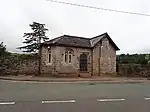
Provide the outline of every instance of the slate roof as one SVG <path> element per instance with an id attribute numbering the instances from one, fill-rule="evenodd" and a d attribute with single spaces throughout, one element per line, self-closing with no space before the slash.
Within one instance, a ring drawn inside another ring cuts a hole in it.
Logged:
<path id="1" fill-rule="evenodd" d="M 107 37 L 108 39 L 116 49 L 116 50 L 120 50 L 119 49 L 109 36 L 107 33 L 103 33 L 105 34 L 102 34 L 98 36 L 91 38 L 80 37 L 76 36 L 64 35 L 53 39 L 45 42 L 44 41 L 43 45 L 56 45 L 63 46 L 74 47 L 89 48 L 93 48 L 103 37 Z"/>

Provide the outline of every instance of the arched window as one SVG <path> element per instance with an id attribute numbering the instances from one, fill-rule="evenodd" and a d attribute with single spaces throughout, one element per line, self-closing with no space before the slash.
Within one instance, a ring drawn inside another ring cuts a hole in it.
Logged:
<path id="1" fill-rule="evenodd" d="M 48 62 L 48 63 L 52 63 L 52 53 L 51 48 L 52 47 L 48 46 L 48 54 L 47 52 L 48 57 L 47 55 L 48 59 L 47 58 Z"/>
<path id="2" fill-rule="evenodd" d="M 68 60 L 68 53 L 69 52 L 65 51 L 65 60 L 66 64 Z"/>
<path id="3" fill-rule="evenodd" d="M 71 63 L 72 59 L 72 54 L 73 53 L 69 52 L 69 63 Z"/>
<path id="4" fill-rule="evenodd" d="M 72 56 L 73 50 L 71 49 L 67 49 L 65 52 L 65 58 L 64 56 L 65 63 L 67 63 L 71 64 L 72 62 Z"/>
<path id="5" fill-rule="evenodd" d="M 51 63 L 52 62 L 52 58 L 51 49 L 48 54 L 48 63 Z"/>
<path id="6" fill-rule="evenodd" d="M 87 55 L 85 54 L 81 54 L 80 57 L 80 71 L 87 71 Z"/>

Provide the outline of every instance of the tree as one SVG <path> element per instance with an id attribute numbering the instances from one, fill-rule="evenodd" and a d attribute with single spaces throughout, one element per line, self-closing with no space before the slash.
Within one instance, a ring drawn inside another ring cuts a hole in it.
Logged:
<path id="1" fill-rule="evenodd" d="M 0 59 L 4 58 L 4 57 L 6 53 L 6 45 L 2 44 L 4 43 L 2 41 L 0 44 Z"/>
<path id="2" fill-rule="evenodd" d="M 29 25 L 31 28 L 33 32 L 29 33 L 24 33 L 24 36 L 22 37 L 25 37 L 25 41 L 23 43 L 27 44 L 26 46 L 20 47 L 18 48 L 20 49 L 24 49 L 23 53 L 24 52 L 31 52 L 29 53 L 34 52 L 38 52 L 41 42 L 41 41 L 45 41 L 49 39 L 46 35 L 46 31 L 49 31 L 47 30 L 49 29 L 45 28 L 45 24 L 38 23 L 36 22 L 32 22 L 34 23 Z"/>
<path id="3" fill-rule="evenodd" d="M 124 55 L 126 54 L 120 54 L 122 55 L 118 55 L 117 58 L 117 63 L 126 64 L 147 64 L 149 60 L 149 54 L 130 54 Z"/>
<path id="4" fill-rule="evenodd" d="M 3 73 L 5 70 L 5 66 L 6 68 L 5 64 L 5 60 L 7 53 L 6 49 L 6 45 L 2 44 L 4 43 L 2 41 L 0 44 L 0 74 L 4 74 Z"/>

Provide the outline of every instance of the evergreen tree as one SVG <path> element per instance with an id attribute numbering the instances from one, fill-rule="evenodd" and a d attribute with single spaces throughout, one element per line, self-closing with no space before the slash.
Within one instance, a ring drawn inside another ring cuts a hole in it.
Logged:
<path id="1" fill-rule="evenodd" d="M 2 41 L 0 44 L 0 58 L 3 58 L 5 55 L 6 51 L 6 47 L 3 43 Z"/>
<path id="2" fill-rule="evenodd" d="M 23 43 L 27 44 L 26 46 L 20 47 L 18 48 L 20 49 L 24 49 L 23 53 L 24 52 L 31 52 L 29 53 L 34 52 L 38 52 L 40 45 L 42 41 L 45 41 L 49 39 L 46 35 L 46 31 L 49 31 L 47 30 L 49 29 L 45 28 L 45 24 L 38 23 L 36 22 L 32 22 L 34 23 L 29 25 L 31 28 L 33 32 L 29 33 L 24 33 L 24 36 L 22 37 L 25 37 L 25 41 Z"/>
<path id="3" fill-rule="evenodd" d="M 0 44 L 0 75 L 3 74 L 4 70 L 5 72 L 5 66 L 4 62 L 6 54 L 7 54 L 6 49 L 6 45 L 2 44 L 4 43 L 2 41 Z"/>

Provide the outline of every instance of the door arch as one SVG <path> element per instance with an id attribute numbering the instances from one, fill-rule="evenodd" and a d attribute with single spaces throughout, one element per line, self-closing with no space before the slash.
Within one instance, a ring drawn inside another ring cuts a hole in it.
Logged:
<path id="1" fill-rule="evenodd" d="M 88 63 L 87 64 L 88 59 L 87 61 L 87 55 L 85 54 L 81 54 L 80 57 L 80 63 L 79 61 L 80 65 L 80 71 L 87 71 Z"/>

